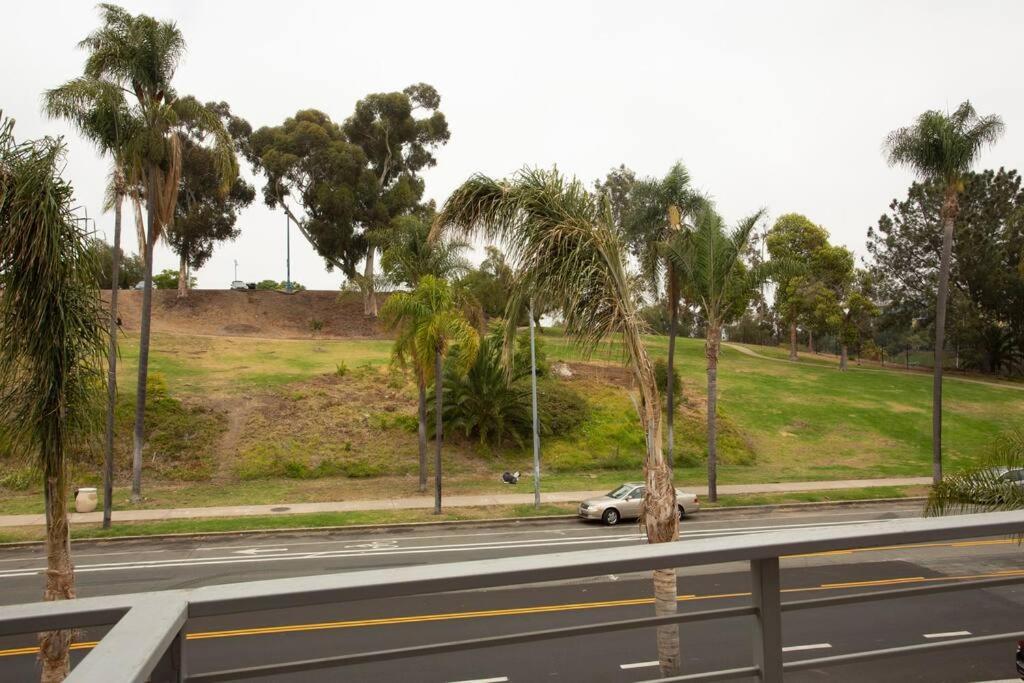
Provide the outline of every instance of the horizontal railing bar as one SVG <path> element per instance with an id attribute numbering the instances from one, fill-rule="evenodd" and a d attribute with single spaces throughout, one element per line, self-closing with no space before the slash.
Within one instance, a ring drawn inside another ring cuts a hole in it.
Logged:
<path id="1" fill-rule="evenodd" d="M 383 650 L 240 668 L 195 674 L 188 677 L 188 681 L 211 683 L 215 681 L 229 681 L 276 674 L 292 673 L 380 661 L 388 661 L 413 657 L 572 637 L 598 634 L 631 629 L 753 615 L 757 609 L 750 605 L 667 615 L 589 624 L 496 636 Z"/>
<path id="2" fill-rule="evenodd" d="M 621 557 L 610 557 L 605 549 L 394 568 L 386 571 L 369 570 L 209 586 L 194 590 L 190 598 L 190 617 L 213 616 L 242 612 L 299 607 L 330 602 L 340 602 L 544 582 L 615 573 L 619 574 L 668 567 L 686 567 L 865 547 L 920 543 L 1000 535 L 1009 536 L 1024 532 L 1024 511 L 1006 511 L 953 517 L 890 520 L 842 528 L 828 527 L 802 530 L 798 533 L 788 530 L 652 544 L 635 547 Z"/>
<path id="3" fill-rule="evenodd" d="M 5 606 L 0 609 L 0 636 L 5 636 L 34 633 L 42 631 L 89 627 L 113 624 L 120 620 L 144 594 L 127 594 L 22 604 Z"/>
<path id="4" fill-rule="evenodd" d="M 792 601 L 782 603 L 782 612 L 842 605 L 878 600 L 900 598 L 911 598 L 922 595 L 963 590 L 977 590 L 1024 583 L 1024 574 L 997 578 L 943 583 L 927 586 L 919 586 L 886 590 Z"/>
<path id="5" fill-rule="evenodd" d="M 1018 631 L 999 634 L 953 639 L 889 648 L 836 655 L 811 659 L 793 661 L 784 663 L 783 667 L 785 671 L 797 671 L 807 669 L 860 662 L 903 655 L 947 649 L 951 649 L 1019 639 L 1024 638 L 1024 631 Z"/>
<path id="6" fill-rule="evenodd" d="M 756 666 L 742 667 L 706 672 L 682 675 L 664 678 L 652 679 L 640 683 L 676 683 L 700 681 L 713 681 L 726 680 L 744 677 L 760 675 L 760 669 Z"/>

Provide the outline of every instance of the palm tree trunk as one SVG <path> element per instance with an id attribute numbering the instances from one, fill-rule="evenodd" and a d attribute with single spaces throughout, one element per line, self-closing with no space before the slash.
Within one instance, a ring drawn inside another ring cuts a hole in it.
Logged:
<path id="1" fill-rule="evenodd" d="M 179 263 L 179 272 L 177 298 L 187 298 L 188 294 L 188 271 L 186 254 L 187 250 L 183 248 Z"/>
<path id="2" fill-rule="evenodd" d="M 798 358 L 797 353 L 797 330 L 796 321 L 794 320 L 790 322 L 790 341 L 789 360 L 795 361 Z"/>
<path id="3" fill-rule="evenodd" d="M 707 443 L 708 457 L 707 461 L 708 473 L 708 497 L 711 502 L 717 501 L 717 368 L 720 342 L 721 328 L 717 323 L 709 323 L 706 347 L 707 367 Z"/>
<path id="4" fill-rule="evenodd" d="M 44 465 L 47 530 L 46 544 L 47 564 L 44 593 L 44 600 L 49 601 L 72 599 L 76 598 L 74 572 L 70 551 L 70 537 L 67 510 L 67 494 L 63 453 L 51 454 L 44 458 Z M 64 680 L 69 671 L 69 649 L 73 635 L 72 630 L 42 632 L 38 636 L 42 683 L 56 683 Z"/>
<path id="5" fill-rule="evenodd" d="M 443 398 L 442 393 L 443 386 L 442 381 L 442 355 L 438 349 L 435 353 L 435 372 L 434 376 L 435 390 L 435 461 L 434 465 L 435 473 L 435 501 L 434 514 L 441 514 L 442 481 L 442 449 L 443 435 L 442 402 Z"/>
<path id="6" fill-rule="evenodd" d="M 848 345 L 845 343 L 841 343 L 841 351 L 839 365 L 839 371 L 846 371 L 848 366 Z"/>
<path id="7" fill-rule="evenodd" d="M 136 193 L 132 198 L 137 236 L 139 248 L 139 254 L 145 261 L 146 253 L 146 241 L 147 243 L 146 232 L 142 210 L 141 199 Z M 133 286 L 137 283 L 129 283 L 129 286 Z"/>
<path id="8" fill-rule="evenodd" d="M 153 255 L 156 231 L 155 221 L 157 208 L 155 198 L 156 181 L 150 180 L 147 192 L 147 212 L 148 228 L 144 266 L 144 282 L 140 329 L 140 339 L 135 418 L 133 440 L 133 460 L 132 501 L 138 503 L 141 499 L 142 453 L 144 442 L 144 427 L 150 339 L 152 297 Z M 153 170 L 148 176 L 156 175 Z"/>
<path id="9" fill-rule="evenodd" d="M 114 416 L 117 398 L 117 375 L 116 370 L 118 342 L 118 309 L 121 231 L 123 195 L 115 190 L 114 205 L 114 238 L 112 256 L 110 307 L 107 390 L 108 388 L 108 402 L 106 416 L 106 430 L 105 437 L 103 493 L 103 515 L 102 528 L 109 528 L 111 523 L 112 507 L 113 460 L 114 438 Z"/>
<path id="10" fill-rule="evenodd" d="M 813 336 L 813 330 L 809 328 L 808 331 L 808 353 L 813 354 L 815 353 L 814 347 Z"/>
<path id="11" fill-rule="evenodd" d="M 419 492 L 425 492 L 427 484 L 427 419 L 426 396 L 426 384 L 424 378 L 418 376 L 418 435 L 419 457 Z"/>
<path id="12" fill-rule="evenodd" d="M 949 277 L 954 225 L 958 204 L 955 189 L 947 189 L 942 209 L 943 237 L 937 297 L 933 381 L 933 417 L 932 424 L 933 484 L 938 485 L 942 479 L 942 450 L 941 446 L 942 426 L 942 396 L 943 354 Z"/>
<path id="13" fill-rule="evenodd" d="M 677 330 L 678 303 L 674 297 L 670 303 L 670 312 L 667 369 L 666 390 L 666 403 L 667 411 L 666 418 L 667 440 L 667 450 L 666 454 L 667 464 L 670 469 L 674 468 L 674 367 Z"/>
<path id="14" fill-rule="evenodd" d="M 374 267 L 375 249 L 372 245 L 367 252 L 364 269 L 364 315 L 373 317 L 377 317 L 378 313 L 378 309 L 374 283 Z"/>

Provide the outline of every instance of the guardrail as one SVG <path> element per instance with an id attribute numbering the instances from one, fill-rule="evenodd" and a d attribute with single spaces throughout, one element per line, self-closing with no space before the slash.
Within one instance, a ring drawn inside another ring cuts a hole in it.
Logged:
<path id="1" fill-rule="evenodd" d="M 112 628 L 72 671 L 67 680 L 76 683 L 226 681 L 515 644 L 730 617 L 753 617 L 754 642 L 751 666 L 657 679 L 657 683 L 722 680 L 753 676 L 769 682 L 781 681 L 784 672 L 858 662 L 898 655 L 1024 638 L 1024 631 L 972 637 L 784 662 L 781 637 L 782 616 L 786 612 L 954 591 L 999 587 L 1024 582 L 1024 575 L 867 592 L 781 603 L 779 557 L 881 546 L 1024 534 L 1024 510 L 940 518 L 891 520 L 852 527 L 791 530 L 632 547 L 626 556 L 612 556 L 605 550 L 593 550 L 304 577 L 210 586 L 191 590 L 166 591 L 11 606 L 0 609 L 0 636 L 114 624 Z M 282 608 L 526 584 L 650 570 L 665 567 L 690 567 L 738 561 L 749 561 L 753 590 L 750 605 L 590 624 L 208 672 L 189 674 L 185 630 L 189 619 Z"/>

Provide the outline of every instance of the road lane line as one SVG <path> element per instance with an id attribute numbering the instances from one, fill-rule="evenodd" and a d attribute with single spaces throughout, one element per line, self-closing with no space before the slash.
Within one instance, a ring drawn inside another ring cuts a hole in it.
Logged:
<path id="1" fill-rule="evenodd" d="M 574 603 L 456 613 L 439 613 L 401 617 L 391 617 L 335 622 L 327 622 L 192 633 L 186 635 L 187 640 L 192 640 L 257 635 L 267 635 L 371 626 L 430 622 L 487 617 L 631 606 L 654 604 L 654 597 L 585 603 Z M 926 582 L 953 582 L 1005 576 L 1012 573 L 1024 574 L 1023 569 L 975 575 L 896 578 L 865 582 L 851 582 L 847 584 L 831 584 L 783 589 L 781 593 L 790 593 L 832 590 L 869 585 L 874 586 L 905 583 L 909 581 Z M 677 595 L 677 601 L 691 601 L 721 599 L 750 596 L 749 591 L 710 595 Z M 0 650 L 0 657 L 34 654 L 38 653 L 37 646 Z M 96 646 L 95 642 L 72 644 L 71 649 L 88 649 Z"/>
<path id="2" fill-rule="evenodd" d="M 965 636 L 969 636 L 972 635 L 970 631 L 962 630 L 961 631 L 945 632 L 927 634 L 923 634 L 924 637 L 930 639 L 945 638 Z"/>
<path id="3" fill-rule="evenodd" d="M 804 651 L 808 650 L 829 649 L 832 647 L 830 643 L 819 643 L 813 644 L 782 647 L 782 652 Z"/>
<path id="4" fill-rule="evenodd" d="M 659 666 L 660 662 L 657 660 L 652 660 L 654 661 L 629 663 L 625 664 L 620 664 L 620 669 L 626 670 L 631 669 Z"/>
<path id="5" fill-rule="evenodd" d="M 504 683 L 508 681 L 508 677 L 491 677 L 493 678 L 474 679 L 459 681 L 451 682 L 454 683 Z"/>

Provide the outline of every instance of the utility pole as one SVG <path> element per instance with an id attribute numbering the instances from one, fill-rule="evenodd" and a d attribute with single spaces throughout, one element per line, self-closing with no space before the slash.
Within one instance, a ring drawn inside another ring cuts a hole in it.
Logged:
<path id="1" fill-rule="evenodd" d="M 238 272 L 238 262 L 236 258 L 234 261 L 234 280 L 237 281 L 238 279 L 237 270 Z"/>
<path id="2" fill-rule="evenodd" d="M 537 377 L 533 309 L 533 300 L 531 296 L 529 307 L 530 346 L 531 360 L 532 408 L 533 438 L 534 492 L 535 508 L 540 508 L 540 446 L 537 393 Z"/>
<path id="3" fill-rule="evenodd" d="M 286 212 L 286 291 L 290 294 L 292 291 L 292 284 L 290 276 L 290 217 Z"/>

